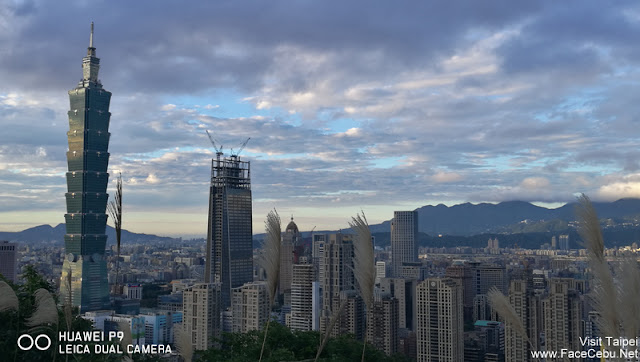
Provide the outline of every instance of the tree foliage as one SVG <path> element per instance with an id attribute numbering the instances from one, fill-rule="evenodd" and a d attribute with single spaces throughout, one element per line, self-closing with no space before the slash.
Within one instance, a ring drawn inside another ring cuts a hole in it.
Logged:
<path id="1" fill-rule="evenodd" d="M 320 343 L 321 335 L 315 331 L 304 332 L 298 331 L 292 331 L 288 328 L 277 323 L 272 323 L 266 341 L 263 361 L 273 362 L 280 361 L 313 361 Z M 229 361 L 234 362 L 258 360 L 264 335 L 263 331 L 253 331 L 246 333 L 224 333 L 221 339 L 215 342 L 219 346 L 198 352 L 194 360 L 202 362 L 207 361 Z M 356 341 L 351 334 L 329 339 L 320 357 L 319 361 L 331 361 L 342 362 L 360 360 L 362 352 L 362 342 Z M 405 361 L 404 357 L 390 357 L 371 346 L 367 346 L 365 357 L 365 361 Z"/>

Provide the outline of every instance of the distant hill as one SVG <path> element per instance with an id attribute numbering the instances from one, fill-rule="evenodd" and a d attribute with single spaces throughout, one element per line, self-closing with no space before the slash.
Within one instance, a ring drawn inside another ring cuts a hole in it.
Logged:
<path id="1" fill-rule="evenodd" d="M 436 206 L 424 206 L 417 209 L 419 217 L 419 231 L 432 235 L 457 235 L 468 236 L 486 233 L 517 232 L 517 224 L 522 224 L 525 220 L 530 223 L 548 222 L 550 231 L 558 231 L 562 230 L 562 225 L 575 220 L 575 203 L 570 203 L 556 209 L 552 209 L 536 206 L 530 203 L 521 201 L 510 201 L 497 204 L 482 203 L 478 204 L 465 203 L 449 207 L 441 204 Z M 600 219 L 632 219 L 640 217 L 640 199 L 622 199 L 609 203 L 593 203 Z M 386 221 L 380 224 L 371 225 L 372 232 L 388 232 L 390 228 L 390 221 Z M 522 230 L 523 232 L 534 231 L 548 231 L 546 230 Z"/>
<path id="2" fill-rule="evenodd" d="M 66 232 L 65 224 L 60 223 L 55 228 L 48 225 L 41 225 L 18 232 L 0 232 L 0 240 L 15 241 L 30 243 L 49 242 L 60 242 L 64 241 L 64 236 Z M 123 229 L 122 232 L 122 243 L 141 243 L 161 241 L 170 241 L 178 239 L 148 234 L 133 233 Z M 116 239 L 115 230 L 112 226 L 107 225 L 106 233 L 108 238 L 106 244 L 114 244 Z"/>

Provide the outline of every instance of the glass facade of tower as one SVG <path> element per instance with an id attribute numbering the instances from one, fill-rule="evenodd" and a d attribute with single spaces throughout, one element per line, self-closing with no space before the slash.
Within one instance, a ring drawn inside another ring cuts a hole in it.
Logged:
<path id="1" fill-rule="evenodd" d="M 66 255 L 63 265 L 61 280 L 61 299 L 71 298 L 72 305 L 80 307 L 81 312 L 103 309 L 109 307 L 109 299 L 106 261 L 104 257 L 107 237 L 105 233 L 107 217 L 106 212 L 108 175 L 107 170 L 109 157 L 108 148 L 110 134 L 108 130 L 110 118 L 109 108 L 111 93 L 103 89 L 98 77 L 99 63 L 92 40 L 86 56 L 82 59 L 83 78 L 75 89 L 68 92 L 70 100 L 68 143 L 69 147 L 67 154 L 68 165 L 66 202 L 67 212 L 65 216 L 66 226 L 65 245 Z"/>
<path id="2" fill-rule="evenodd" d="M 217 159 L 212 160 L 212 167 L 209 206 L 209 211 L 205 279 L 207 283 L 217 282 L 221 283 L 221 300 L 223 309 L 229 307 L 231 303 L 231 290 L 253 280 L 252 229 L 252 200 L 249 162 L 243 162 L 236 156 L 221 158 L 219 154 Z"/>

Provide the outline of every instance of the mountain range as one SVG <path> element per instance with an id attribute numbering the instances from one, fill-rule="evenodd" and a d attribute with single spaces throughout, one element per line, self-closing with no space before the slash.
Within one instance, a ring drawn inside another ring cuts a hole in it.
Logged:
<path id="1" fill-rule="evenodd" d="M 552 209 L 538 206 L 522 201 L 510 201 L 496 204 L 483 203 L 479 204 L 465 203 L 449 207 L 441 204 L 436 206 L 424 206 L 417 209 L 419 221 L 419 231 L 431 235 L 449 235 L 468 236 L 491 233 L 508 234 L 526 232 L 562 232 L 568 228 L 568 223 L 575 221 L 575 203 L 570 203 L 558 208 Z M 618 223 L 640 219 L 640 199 L 625 198 L 612 202 L 593 202 L 600 219 L 610 219 Z M 41 225 L 18 232 L 0 232 L 0 240 L 31 242 L 63 242 L 65 231 L 65 224 L 59 224 L 55 227 Z M 143 234 L 122 230 L 122 242 L 168 242 L 178 239 L 148 234 Z M 379 224 L 370 225 L 371 233 L 388 233 L 390 229 L 390 220 Z M 115 231 L 111 226 L 107 226 L 108 244 L 114 243 Z M 253 238 L 262 239 L 264 234 L 257 234 Z"/>
<path id="2" fill-rule="evenodd" d="M 432 235 L 459 235 L 466 236 L 487 233 L 497 233 L 518 230 L 515 226 L 523 223 L 560 222 L 565 224 L 576 220 L 575 213 L 576 203 L 569 203 L 561 207 L 553 209 L 537 206 L 527 202 L 519 201 L 511 201 L 495 204 L 484 203 L 478 204 L 465 203 L 449 207 L 442 204 L 435 206 L 424 206 L 417 209 L 419 222 L 419 231 Z M 640 199 L 625 198 L 612 202 L 593 202 L 594 206 L 600 219 L 631 220 L 640 217 Z M 373 232 L 390 232 L 390 220 L 383 223 L 369 226 Z"/>
<path id="3" fill-rule="evenodd" d="M 30 243 L 43 242 L 63 242 L 66 231 L 66 225 L 62 223 L 54 227 L 47 225 L 42 225 L 26 229 L 19 232 L 0 232 L 0 240 L 14 241 L 18 241 Z M 122 243 L 132 243 L 136 242 L 140 243 L 155 242 L 161 241 L 166 242 L 178 240 L 173 238 L 148 234 L 134 233 L 123 229 L 121 235 Z M 116 239 L 115 230 L 112 226 L 107 225 L 106 233 L 108 238 L 108 244 L 114 244 Z"/>

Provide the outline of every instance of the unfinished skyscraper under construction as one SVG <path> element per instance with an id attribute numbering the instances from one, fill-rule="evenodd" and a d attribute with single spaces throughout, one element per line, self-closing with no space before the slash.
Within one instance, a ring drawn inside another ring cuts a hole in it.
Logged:
<path id="1" fill-rule="evenodd" d="M 221 283 L 221 298 L 222 308 L 230 307 L 231 300 L 231 290 L 253 280 L 252 237 L 252 199 L 250 179 L 250 162 L 241 161 L 237 154 L 225 158 L 219 151 L 216 158 L 212 160 L 208 223 L 205 282 L 210 283 L 217 282 Z"/>

